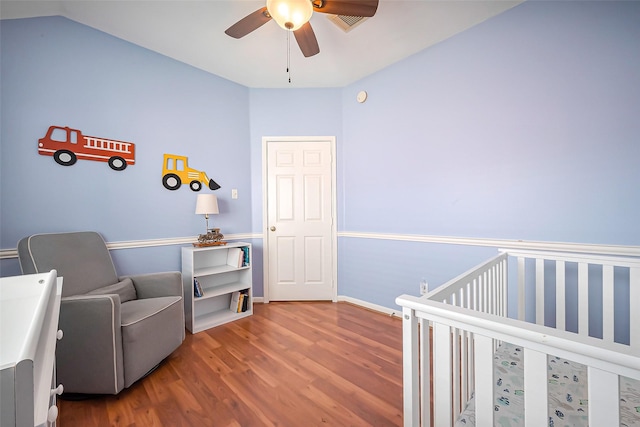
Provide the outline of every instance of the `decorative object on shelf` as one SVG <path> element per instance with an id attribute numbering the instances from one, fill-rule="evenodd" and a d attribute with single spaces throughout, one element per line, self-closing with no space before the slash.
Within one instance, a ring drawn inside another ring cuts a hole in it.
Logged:
<path id="1" fill-rule="evenodd" d="M 222 241 L 224 235 L 220 233 L 220 228 L 213 228 L 205 234 L 199 235 L 197 243 L 193 243 L 193 246 L 197 247 L 216 246 L 226 245 L 227 243 L 226 241 Z"/>
<path id="2" fill-rule="evenodd" d="M 206 226 L 206 234 L 200 234 L 198 238 L 198 242 L 193 244 L 193 245 L 198 247 L 223 245 L 227 244 L 221 240 L 225 237 L 220 232 L 220 228 L 209 229 L 208 219 L 210 214 L 219 214 L 217 198 L 214 194 L 201 194 L 197 196 L 196 208 L 195 213 L 200 214 L 205 216 Z"/>
<path id="3" fill-rule="evenodd" d="M 107 162 L 110 168 L 116 171 L 122 171 L 129 165 L 135 164 L 135 144 L 131 142 L 120 141 L 83 135 L 80 130 L 57 126 L 50 126 L 45 136 L 38 140 L 38 152 L 42 155 L 52 156 L 57 163 L 63 166 L 70 166 L 75 164 L 78 159 Z"/>
<path id="4" fill-rule="evenodd" d="M 212 191 L 221 188 L 213 179 L 208 178 L 205 172 L 190 168 L 188 165 L 188 157 L 172 154 L 164 154 L 163 159 L 162 182 L 164 187 L 169 190 L 177 190 L 184 183 L 188 183 L 192 191 L 196 192 L 202 189 L 203 184 L 207 185 Z"/>

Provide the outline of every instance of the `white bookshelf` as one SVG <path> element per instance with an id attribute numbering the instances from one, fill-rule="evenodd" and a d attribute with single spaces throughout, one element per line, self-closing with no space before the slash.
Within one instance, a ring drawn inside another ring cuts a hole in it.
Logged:
<path id="1" fill-rule="evenodd" d="M 187 329 L 191 332 L 195 333 L 248 316 L 253 313 L 252 273 L 251 266 L 252 256 L 250 243 L 236 242 L 221 246 L 201 247 L 182 247 L 182 276 L 185 306 L 185 321 Z M 247 290 L 248 300 L 246 311 L 238 313 L 230 308 L 231 300 L 233 293 Z M 242 248 L 247 248 L 248 254 L 248 262 L 235 262 L 239 258 L 229 259 L 229 252 L 233 253 Z M 197 279 L 203 291 L 203 296 L 196 297 L 194 291 L 194 284 Z"/>

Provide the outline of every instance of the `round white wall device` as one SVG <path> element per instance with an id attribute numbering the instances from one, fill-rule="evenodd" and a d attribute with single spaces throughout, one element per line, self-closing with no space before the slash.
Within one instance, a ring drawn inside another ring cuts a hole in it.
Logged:
<path id="1" fill-rule="evenodd" d="M 367 92 L 365 91 L 360 91 L 357 95 L 357 97 L 356 98 L 359 103 L 363 103 L 366 101 L 367 97 Z"/>

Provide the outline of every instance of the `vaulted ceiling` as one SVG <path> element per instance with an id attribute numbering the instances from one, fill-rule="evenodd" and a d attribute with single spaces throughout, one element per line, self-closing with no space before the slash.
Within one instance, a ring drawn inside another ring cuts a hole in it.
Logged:
<path id="1" fill-rule="evenodd" d="M 321 87 L 342 87 L 467 29 L 519 4 L 523 0 L 380 0 L 376 15 L 363 21 L 346 32 L 332 21 L 327 14 L 315 13 L 310 20 L 320 47 L 320 54 L 307 58 L 303 57 L 293 37 L 272 21 L 240 39 L 230 38 L 223 31 L 240 19 L 265 5 L 265 0 L 213 0 L 105 1 L 101 0 L 39 1 L 30 0 L 14 1 L 3 0 L 0 9 L 0 18 L 5 19 L 60 15 L 156 52 L 246 86 L 256 88 Z M 291 83 L 287 71 L 288 54 L 289 58 Z"/>

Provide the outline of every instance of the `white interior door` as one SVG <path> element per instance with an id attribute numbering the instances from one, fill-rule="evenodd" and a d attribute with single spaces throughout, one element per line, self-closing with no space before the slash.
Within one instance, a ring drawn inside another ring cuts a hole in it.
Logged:
<path id="1" fill-rule="evenodd" d="M 336 300 L 335 277 L 335 224 L 333 219 L 335 214 L 335 170 L 334 159 L 335 141 L 334 137 L 306 138 L 273 138 L 265 137 L 263 149 L 265 153 L 266 189 L 265 248 L 265 300 Z"/>

